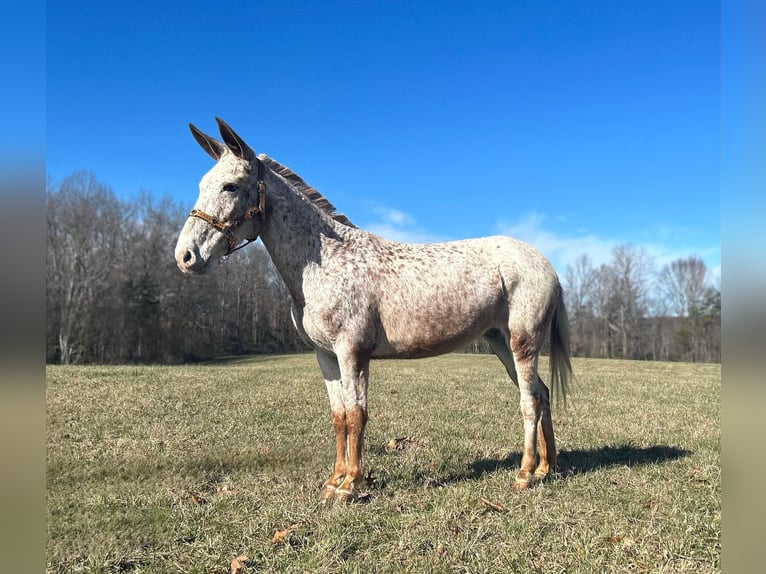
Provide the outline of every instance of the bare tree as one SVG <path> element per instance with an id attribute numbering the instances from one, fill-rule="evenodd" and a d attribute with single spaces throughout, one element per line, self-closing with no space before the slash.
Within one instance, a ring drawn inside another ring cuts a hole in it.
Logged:
<path id="1" fill-rule="evenodd" d="M 716 346 L 710 344 L 710 333 L 720 329 L 720 292 L 711 285 L 709 272 L 703 260 L 695 255 L 678 259 L 664 266 L 659 275 L 658 284 L 669 305 L 680 319 L 680 323 L 674 335 L 675 351 L 679 358 L 692 361 L 711 360 L 716 354 Z"/>
<path id="2" fill-rule="evenodd" d="M 593 356 L 592 333 L 594 325 L 594 290 L 597 277 L 597 273 L 593 266 L 591 261 L 587 254 L 583 254 L 576 259 L 574 266 L 568 264 L 565 279 L 565 293 L 570 319 L 571 341 L 573 353 L 578 356 Z"/>
<path id="3" fill-rule="evenodd" d="M 291 297 L 264 249 L 257 243 L 231 256 L 216 274 L 190 278 L 177 271 L 172 251 L 186 212 L 166 198 L 157 202 L 146 192 L 130 203 L 121 201 L 90 172 L 76 172 L 58 184 L 49 181 L 46 195 L 47 219 L 46 292 L 47 319 L 46 334 L 46 360 L 53 362 L 177 362 L 207 359 L 224 354 L 306 350 L 291 322 Z M 615 248 L 610 261 L 595 268 L 586 253 L 566 269 L 565 290 L 570 317 L 573 350 L 577 356 L 640 358 L 699 361 L 720 361 L 720 285 L 712 285 L 703 260 L 693 256 L 667 264 L 656 277 L 653 272 L 654 262 L 644 248 L 624 245 Z"/>
<path id="4" fill-rule="evenodd" d="M 609 322 L 612 297 L 615 283 L 614 270 L 607 264 L 602 264 L 595 272 L 592 287 L 591 299 L 594 315 L 594 323 L 589 331 L 592 337 L 591 344 L 595 356 L 609 358 L 614 356 L 614 335 Z"/>
<path id="5" fill-rule="evenodd" d="M 626 358 L 644 358 L 639 356 L 642 319 L 646 316 L 649 303 L 649 295 L 654 265 L 654 261 L 645 248 L 631 245 L 622 245 L 614 248 L 611 262 L 613 286 L 608 311 L 609 328 L 619 336 L 620 356 Z"/>
<path id="6" fill-rule="evenodd" d="M 696 256 L 678 259 L 664 266 L 659 275 L 658 280 L 659 286 L 671 307 L 680 318 L 693 314 L 695 310 L 700 308 L 709 286 L 709 273 L 707 267 L 702 259 Z"/>
<path id="7" fill-rule="evenodd" d="M 107 293 L 113 284 L 110 278 L 114 275 L 118 242 L 118 234 L 126 217 L 126 213 L 109 188 L 98 182 L 91 172 L 77 172 L 64 180 L 57 188 L 49 188 L 47 195 L 47 215 L 48 223 L 46 272 L 49 312 L 55 316 L 59 357 L 62 363 L 76 362 L 84 353 L 90 352 L 87 348 L 92 341 L 88 334 L 98 303 L 108 300 Z"/>

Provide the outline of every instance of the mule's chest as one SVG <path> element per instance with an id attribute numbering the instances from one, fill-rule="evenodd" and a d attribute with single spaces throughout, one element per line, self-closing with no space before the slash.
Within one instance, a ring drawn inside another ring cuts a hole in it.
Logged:
<path id="1" fill-rule="evenodd" d="M 302 339 L 310 346 L 333 353 L 338 342 L 342 340 L 353 344 L 356 348 L 372 347 L 374 343 L 374 331 L 372 327 L 377 310 L 370 305 L 365 304 L 363 297 L 336 294 L 324 299 L 317 299 L 307 301 L 305 305 L 300 308 L 293 308 L 293 320 Z"/>
<path id="2" fill-rule="evenodd" d="M 315 349 L 318 349 L 333 353 L 334 344 L 337 339 L 340 328 L 333 319 L 333 315 L 331 309 L 323 306 L 312 305 L 308 305 L 300 308 L 296 307 L 293 308 L 293 321 L 298 332 L 302 340 L 308 345 Z"/>

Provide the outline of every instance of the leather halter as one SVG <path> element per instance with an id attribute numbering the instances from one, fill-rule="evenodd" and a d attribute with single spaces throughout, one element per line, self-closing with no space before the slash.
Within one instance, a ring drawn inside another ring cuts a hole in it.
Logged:
<path id="1" fill-rule="evenodd" d="M 257 234 L 252 237 L 246 237 L 246 242 L 236 248 L 236 239 L 234 236 L 234 230 L 241 226 L 245 222 L 260 214 L 261 221 L 265 221 L 265 184 L 263 178 L 263 165 L 261 161 L 256 158 L 258 169 L 256 186 L 257 190 L 257 205 L 247 209 L 243 217 L 226 221 L 221 221 L 214 217 L 196 208 L 189 213 L 189 217 L 195 217 L 201 219 L 209 224 L 224 235 L 227 240 L 228 247 L 226 257 L 235 251 L 246 246 L 257 239 Z"/>

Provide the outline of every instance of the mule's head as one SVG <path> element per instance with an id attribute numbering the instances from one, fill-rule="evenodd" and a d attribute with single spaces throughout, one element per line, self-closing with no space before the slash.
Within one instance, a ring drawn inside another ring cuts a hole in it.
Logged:
<path id="1" fill-rule="evenodd" d="M 235 246 L 246 239 L 253 240 L 259 235 L 265 216 L 263 191 L 259 183 L 263 177 L 263 166 L 252 150 L 224 121 L 216 117 L 223 143 L 205 134 L 190 124 L 191 132 L 198 143 L 217 163 L 202 179 L 199 185 L 200 192 L 196 203 L 181 231 L 175 250 L 176 261 L 180 269 L 187 273 L 203 273 L 211 262 L 232 252 Z"/>

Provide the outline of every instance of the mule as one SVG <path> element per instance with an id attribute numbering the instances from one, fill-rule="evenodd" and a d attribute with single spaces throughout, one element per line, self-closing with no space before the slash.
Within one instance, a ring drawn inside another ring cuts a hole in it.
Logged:
<path id="1" fill-rule="evenodd" d="M 204 273 L 214 262 L 260 237 L 292 297 L 292 319 L 302 339 L 314 350 L 326 385 L 335 437 L 335 464 L 321 491 L 322 498 L 340 503 L 354 500 L 363 479 L 363 441 L 368 416 L 367 398 L 370 359 L 428 357 L 459 350 L 481 336 L 486 339 L 519 390 L 524 437 L 520 466 L 513 484 L 520 491 L 547 477 L 556 464 L 556 449 L 551 414 L 549 389 L 538 375 L 538 358 L 546 337 L 550 336 L 550 385 L 565 397 L 571 369 L 567 315 L 560 282 L 550 263 L 534 248 L 516 239 L 500 236 L 427 244 L 410 244 L 391 241 L 357 228 L 326 199 L 292 171 L 262 153 L 258 155 L 223 121 L 216 117 L 223 143 L 189 125 L 195 140 L 217 163 L 201 180 L 199 197 L 180 233 L 175 251 L 178 266 L 184 273 Z"/>

